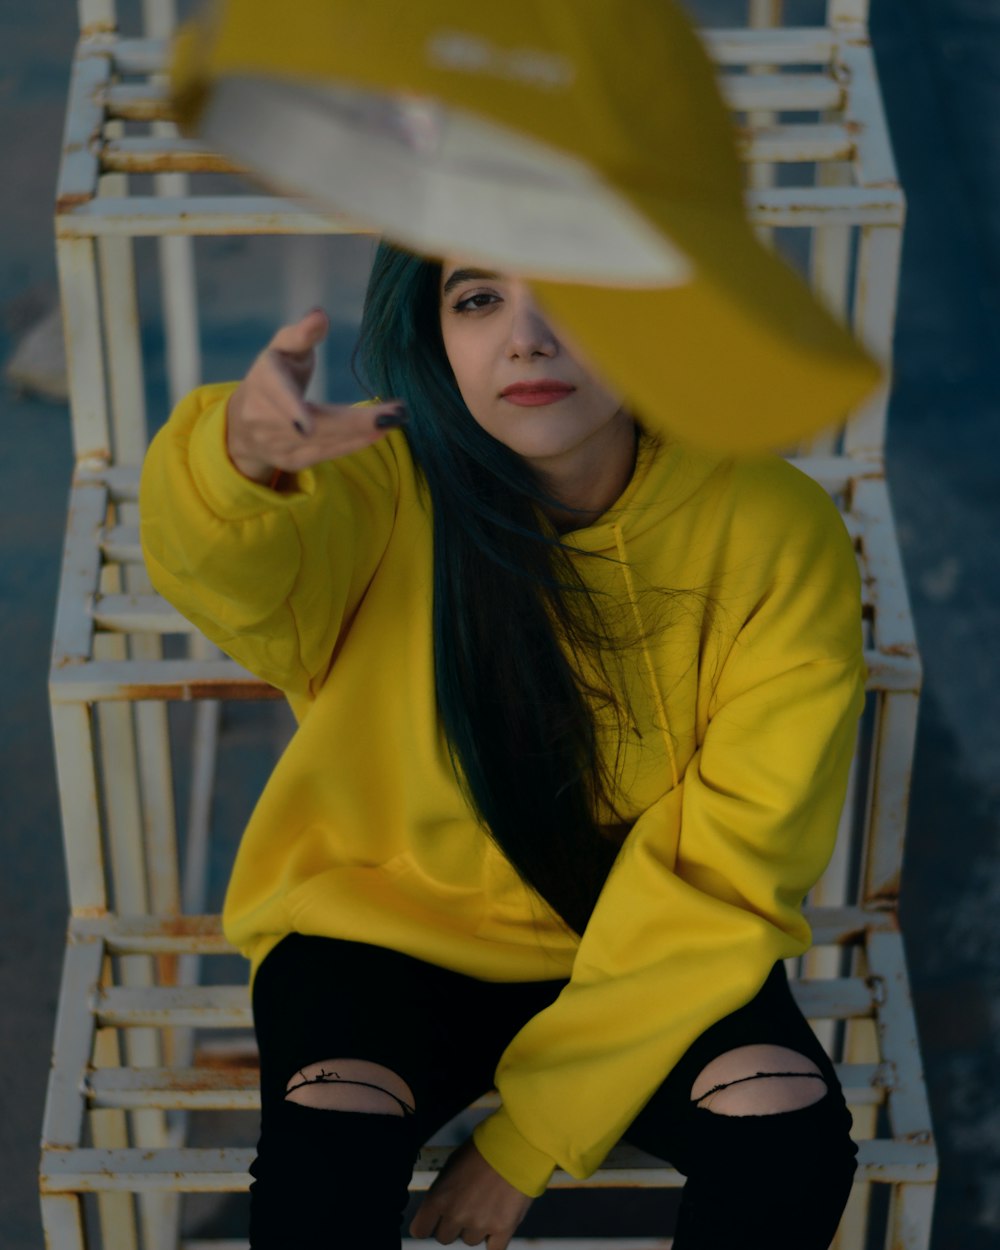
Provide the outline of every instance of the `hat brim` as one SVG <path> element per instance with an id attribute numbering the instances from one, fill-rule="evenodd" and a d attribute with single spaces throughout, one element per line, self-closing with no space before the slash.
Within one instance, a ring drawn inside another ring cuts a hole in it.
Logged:
<path id="1" fill-rule="evenodd" d="M 607 382 L 635 406 L 637 416 L 650 427 L 713 450 L 741 453 L 788 448 L 796 441 L 843 420 L 884 380 L 883 369 L 824 307 L 792 267 L 761 245 L 744 218 L 692 205 L 662 205 L 636 195 L 632 201 L 694 263 L 694 279 L 683 285 L 659 288 L 628 288 L 532 279 L 532 288 L 567 340 Z"/>

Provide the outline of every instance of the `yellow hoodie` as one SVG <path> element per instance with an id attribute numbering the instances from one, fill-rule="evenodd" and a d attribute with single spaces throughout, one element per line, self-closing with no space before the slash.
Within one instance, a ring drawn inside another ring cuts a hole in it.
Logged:
<path id="1" fill-rule="evenodd" d="M 834 505 L 815 482 L 776 457 L 737 462 L 641 438 L 634 475 L 620 498 L 596 523 L 563 536 L 568 545 L 615 560 L 578 559 L 587 583 L 613 592 L 637 645 L 626 654 L 624 675 L 636 723 L 621 745 L 615 724 L 600 725 L 611 760 L 620 745 L 620 807 L 632 825 L 581 940 L 533 893 L 480 829 L 456 782 L 436 713 L 431 622 L 432 530 L 428 498 L 400 430 L 358 453 L 298 473 L 294 489 L 281 494 L 240 476 L 225 448 L 225 403 L 236 384 L 202 386 L 182 401 L 149 450 L 141 483 L 142 542 L 155 588 L 237 661 L 287 694 L 299 727 L 262 793 L 239 847 L 223 908 L 225 936 L 250 960 L 251 981 L 266 953 L 290 930 L 371 942 L 489 981 L 570 978 L 556 1002 L 527 1022 L 505 1050 L 495 1076 L 503 1106 L 474 1129 L 475 1144 L 497 1172 L 529 1196 L 542 1194 L 556 1165 L 580 1178 L 590 1176 L 697 1035 L 756 994 L 776 960 L 799 955 L 812 941 L 800 904 L 831 856 L 864 689 L 859 581 L 852 545 Z M 667 598 L 642 592 L 648 585 L 683 592 Z"/>

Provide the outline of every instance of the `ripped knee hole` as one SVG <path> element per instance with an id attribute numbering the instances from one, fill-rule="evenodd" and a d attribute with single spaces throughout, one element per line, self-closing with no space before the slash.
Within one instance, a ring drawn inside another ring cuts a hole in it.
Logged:
<path id="1" fill-rule="evenodd" d="M 744 1082 L 764 1078 L 788 1077 L 809 1078 L 819 1080 L 825 1087 L 826 1081 L 820 1072 L 781 1072 L 767 1071 L 755 1073 L 717 1084 L 698 1097 L 691 1100 L 696 1106 L 712 1095 L 731 1086 Z"/>
<path id="2" fill-rule="evenodd" d="M 312 1075 L 307 1075 L 306 1068 L 299 1069 L 297 1075 L 303 1077 L 297 1084 L 287 1084 L 285 1095 L 286 1099 L 294 1092 L 307 1086 L 318 1085 L 346 1085 L 371 1089 L 385 1094 L 398 1104 L 402 1117 L 415 1115 L 414 1105 L 392 1090 L 374 1082 L 359 1079 L 355 1076 L 342 1075 L 338 1068 L 344 1064 L 328 1066 L 321 1064 L 308 1066 L 317 1069 Z M 412 1100 L 412 1096 L 407 1085 L 400 1078 L 400 1084 Z M 371 1110 L 367 1106 L 358 1110 Z M 302 1102 L 300 1098 L 291 1101 Z M 319 1105 L 310 1101 L 309 1105 Z M 329 1104 L 325 1104 L 329 1109 L 333 1109 Z"/>

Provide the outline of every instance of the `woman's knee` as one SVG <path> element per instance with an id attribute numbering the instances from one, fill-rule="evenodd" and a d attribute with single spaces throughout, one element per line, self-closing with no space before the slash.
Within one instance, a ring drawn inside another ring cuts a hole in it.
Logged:
<path id="1" fill-rule="evenodd" d="M 690 1104 L 692 1110 L 686 1154 L 692 1170 L 702 1173 L 725 1169 L 731 1182 L 736 1172 L 748 1178 L 765 1175 L 774 1169 L 789 1176 L 809 1177 L 810 1186 L 827 1184 L 845 1195 L 856 1168 L 857 1144 L 851 1139 L 852 1118 L 831 1066 L 826 1074 L 807 1056 L 786 1047 L 757 1045 L 735 1048 L 706 1066 L 692 1085 Z"/>
<path id="2" fill-rule="evenodd" d="M 805 1107 L 822 1100 L 829 1087 L 818 1065 L 805 1055 L 788 1047 L 770 1044 L 752 1044 L 735 1048 L 720 1055 L 707 1064 L 692 1084 L 690 1099 L 699 1108 L 727 1116 L 772 1115 Z"/>
<path id="3" fill-rule="evenodd" d="M 376 1250 L 399 1246 L 400 1226 L 408 1198 L 408 1187 L 420 1142 L 408 1084 L 390 1069 L 362 1060 L 337 1059 L 308 1064 L 290 1077 L 282 1098 L 276 1089 L 262 1105 L 262 1126 L 256 1156 L 251 1165 L 250 1243 L 253 1250 L 326 1250 L 334 1234 L 346 1245 L 364 1245 Z"/>
<path id="4" fill-rule="evenodd" d="M 415 1111 L 413 1094 L 408 1084 L 399 1075 L 383 1065 L 368 1060 L 353 1058 L 339 1058 L 315 1062 L 302 1067 L 287 1081 L 285 1100 L 323 1109 L 403 1116 L 412 1116 Z"/>

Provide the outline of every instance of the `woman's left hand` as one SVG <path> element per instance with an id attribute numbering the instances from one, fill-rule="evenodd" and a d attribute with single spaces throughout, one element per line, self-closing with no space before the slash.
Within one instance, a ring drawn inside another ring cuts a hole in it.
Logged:
<path id="1" fill-rule="evenodd" d="M 416 1238 L 434 1237 L 441 1244 L 451 1244 L 458 1238 L 467 1245 L 479 1245 L 489 1236 L 489 1250 L 505 1250 L 534 1200 L 507 1182 L 481 1155 L 471 1137 L 456 1149 L 432 1185 L 411 1223 L 409 1233 Z"/>

